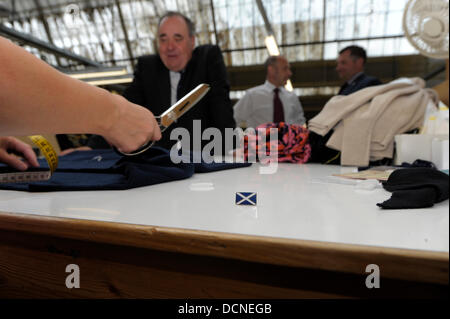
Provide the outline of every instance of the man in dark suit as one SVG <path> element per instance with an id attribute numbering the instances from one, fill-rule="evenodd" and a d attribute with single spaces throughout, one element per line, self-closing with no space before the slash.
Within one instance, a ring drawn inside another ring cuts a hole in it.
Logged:
<path id="1" fill-rule="evenodd" d="M 344 48 L 339 53 L 336 70 L 340 78 L 346 82 L 340 88 L 338 95 L 349 95 L 357 91 L 367 87 L 382 84 L 380 80 L 374 77 L 366 75 L 364 72 L 364 68 L 367 58 L 366 52 L 363 48 L 353 45 Z M 336 150 L 327 147 L 326 144 L 334 131 L 330 129 L 330 132 L 324 136 L 321 136 L 310 130 L 309 140 L 312 150 L 310 162 L 316 162 L 326 164 L 340 164 L 340 152 Z"/>
<path id="2" fill-rule="evenodd" d="M 164 132 L 162 139 L 154 144 L 171 150 L 176 141 L 170 139 L 171 131 L 179 127 L 187 129 L 190 135 L 190 149 L 198 150 L 198 146 L 208 144 L 209 140 L 192 141 L 199 138 L 198 129 L 194 130 L 194 120 L 200 120 L 202 132 L 208 127 L 217 128 L 222 134 L 222 144 L 224 148 L 225 127 L 234 129 L 236 125 L 233 116 L 233 111 L 229 94 L 229 86 L 226 69 L 220 48 L 215 45 L 203 45 L 195 47 L 194 25 L 187 17 L 177 12 L 168 12 L 160 20 L 158 30 L 158 48 L 159 54 L 140 57 L 137 64 L 133 81 L 123 94 L 129 101 L 146 107 L 155 115 L 161 114 L 173 104 L 201 83 L 208 83 L 211 88 L 207 95 L 197 104 Z"/>
<path id="3" fill-rule="evenodd" d="M 380 80 L 374 77 L 366 75 L 364 72 L 364 68 L 367 58 L 366 51 L 361 47 L 352 45 L 354 46 L 349 46 L 341 50 L 338 57 L 336 70 L 338 73 L 340 78 L 346 82 L 340 88 L 338 95 L 349 95 L 357 91 L 366 87 L 382 84 Z"/>

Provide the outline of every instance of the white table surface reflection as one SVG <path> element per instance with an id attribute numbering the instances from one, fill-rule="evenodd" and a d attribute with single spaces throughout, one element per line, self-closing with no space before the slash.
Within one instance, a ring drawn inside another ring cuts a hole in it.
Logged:
<path id="1" fill-rule="evenodd" d="M 382 210 L 375 204 L 388 199 L 392 194 L 380 188 L 366 191 L 359 190 L 353 185 L 332 183 L 330 175 L 352 169 L 337 166 L 280 164 L 274 174 L 261 174 L 259 163 L 249 167 L 196 175 L 185 180 L 121 191 L 99 191 L 34 193 L 11 191 L 0 191 L 0 212 L 18 213 L 67 218 L 200 230 L 240 234 L 352 244 L 445 252 L 449 252 L 449 200 L 427 209 L 401 210 Z M 235 204 L 235 192 L 257 192 L 257 206 L 239 206 Z"/>

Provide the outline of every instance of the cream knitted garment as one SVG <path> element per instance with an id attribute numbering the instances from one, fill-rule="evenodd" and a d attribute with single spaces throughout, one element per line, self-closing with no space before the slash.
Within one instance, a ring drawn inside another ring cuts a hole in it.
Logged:
<path id="1" fill-rule="evenodd" d="M 366 88 L 347 96 L 335 96 L 327 103 L 319 114 L 309 121 L 308 129 L 323 136 L 333 129 L 333 133 L 326 145 L 331 148 L 341 151 L 341 165 L 360 166 L 367 166 L 370 160 L 377 160 L 385 157 L 392 158 L 394 149 L 394 136 L 418 128 L 422 125 L 427 104 L 432 100 L 437 101 L 437 93 L 430 89 L 424 89 L 426 83 L 420 78 L 402 78 L 386 84 Z"/>

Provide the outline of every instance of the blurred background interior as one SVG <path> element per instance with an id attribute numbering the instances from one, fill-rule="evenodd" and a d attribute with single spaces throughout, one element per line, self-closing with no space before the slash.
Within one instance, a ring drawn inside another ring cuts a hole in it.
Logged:
<path id="1" fill-rule="evenodd" d="M 422 54 L 409 42 L 401 25 L 407 0 L 172 0 L 0 0 L 0 35 L 8 38 L 63 72 L 120 94 L 132 80 L 134 66 L 139 56 L 156 52 L 158 18 L 169 10 L 179 11 L 190 17 L 196 24 L 197 44 L 213 43 L 221 47 L 228 70 L 233 103 L 242 97 L 246 89 L 263 83 L 265 78 L 263 63 L 268 56 L 265 40 L 267 36 L 273 35 L 281 52 L 290 61 L 293 74 L 291 80 L 294 91 L 300 98 L 307 119 L 312 118 L 338 90 L 341 83 L 335 70 L 339 50 L 353 43 L 365 48 L 368 53 L 367 73 L 379 78 L 384 84 L 399 77 L 420 77 L 426 80 L 427 87 L 435 87 L 443 83 L 448 75 L 448 59 L 430 57 Z M 83 143 L 83 136 L 75 136 L 71 144 Z"/>

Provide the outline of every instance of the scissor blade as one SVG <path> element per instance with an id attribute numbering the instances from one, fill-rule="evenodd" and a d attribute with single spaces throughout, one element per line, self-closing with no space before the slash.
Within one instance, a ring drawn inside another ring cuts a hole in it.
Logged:
<path id="1" fill-rule="evenodd" d="M 210 86 L 207 84 L 200 84 L 176 103 L 168 109 L 163 113 L 161 115 L 161 124 L 165 127 L 167 127 L 180 118 L 184 114 L 189 110 L 199 101 L 205 96 L 210 89 Z"/>

